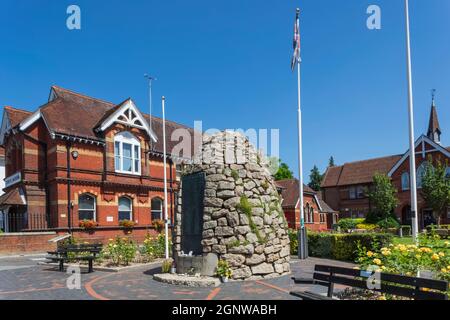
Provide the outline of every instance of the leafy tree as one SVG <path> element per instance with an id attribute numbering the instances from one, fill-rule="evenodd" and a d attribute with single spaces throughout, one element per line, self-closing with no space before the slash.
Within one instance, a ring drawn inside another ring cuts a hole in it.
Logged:
<path id="1" fill-rule="evenodd" d="M 433 166 L 431 159 L 427 163 L 422 180 L 422 194 L 428 206 L 433 209 L 433 213 L 439 225 L 441 215 L 445 212 L 450 205 L 450 179 L 446 175 L 447 162 L 445 165 L 439 161 Z"/>
<path id="2" fill-rule="evenodd" d="M 293 173 L 290 169 L 288 165 L 286 163 L 282 163 L 280 158 L 279 163 L 278 171 L 274 174 L 274 179 L 276 180 L 293 179 L 294 177 Z"/>
<path id="3" fill-rule="evenodd" d="M 310 188 L 316 191 L 319 191 L 323 178 L 323 176 L 324 175 L 320 174 L 319 170 L 315 164 L 312 170 L 311 170 L 310 176 L 310 181 L 308 185 Z"/>
<path id="4" fill-rule="evenodd" d="M 391 217 L 395 217 L 393 212 L 397 205 L 398 205 L 397 192 L 390 179 L 387 175 L 383 174 L 376 173 L 373 177 L 373 185 L 367 192 L 371 205 L 373 208 L 366 220 L 370 223 L 376 223 L 382 220 L 385 220 Z"/>
<path id="5" fill-rule="evenodd" d="M 328 167 L 334 167 L 335 165 L 334 158 L 332 155 L 329 159 L 329 162 Z"/>

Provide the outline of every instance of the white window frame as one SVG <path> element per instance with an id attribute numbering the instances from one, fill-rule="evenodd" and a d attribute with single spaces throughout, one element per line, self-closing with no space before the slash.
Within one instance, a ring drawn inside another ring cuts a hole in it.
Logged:
<path id="1" fill-rule="evenodd" d="M 141 175 L 141 150 L 140 141 L 133 135 L 129 132 L 125 131 L 119 133 L 115 135 L 114 140 L 114 164 L 115 172 L 126 174 L 137 175 Z M 123 149 L 124 144 L 131 145 L 131 158 L 126 158 L 131 160 L 131 171 L 123 170 L 124 166 L 124 162 Z M 119 167 L 121 168 L 116 168 L 116 158 L 119 158 Z M 119 146 L 119 154 L 116 153 L 116 144 L 120 145 Z M 139 148 L 138 149 L 137 159 L 135 156 L 135 148 Z M 138 161 L 137 169 L 136 166 L 136 161 Z"/>
<path id="2" fill-rule="evenodd" d="M 163 214 L 164 208 L 163 200 L 159 197 L 155 197 L 150 200 L 151 207 L 151 220 L 154 221 L 153 219 L 153 215 L 154 211 L 156 214 L 158 211 L 160 218 L 159 216 L 159 220 L 164 220 Z M 160 210 L 157 210 L 153 208 L 152 204 L 153 200 L 159 200 L 160 202 Z"/>
<path id="3" fill-rule="evenodd" d="M 122 196 L 118 198 L 118 220 L 119 222 L 124 220 L 128 220 L 133 221 L 133 201 L 130 197 L 124 196 Z M 121 198 L 128 199 L 130 202 L 130 208 L 129 215 L 129 219 L 120 219 L 120 199 L 123 199 Z"/>
<path id="4" fill-rule="evenodd" d="M 93 211 L 93 221 L 97 221 L 96 210 L 97 205 L 96 198 L 95 196 L 89 193 L 82 193 L 78 198 L 78 218 L 80 218 L 80 211 Z M 84 196 L 86 195 L 94 199 L 94 205 L 93 210 L 84 209 L 80 209 L 80 197 Z M 78 219 L 81 221 L 82 221 L 82 219 Z"/>
<path id="5" fill-rule="evenodd" d="M 311 205 L 310 207 L 310 213 L 309 211 L 310 217 L 310 223 L 314 223 L 314 209 Z"/>
<path id="6" fill-rule="evenodd" d="M 408 172 L 403 172 L 401 176 L 401 185 L 402 191 L 405 191 L 410 190 L 410 176 Z M 406 181 L 404 180 L 407 179 Z"/>

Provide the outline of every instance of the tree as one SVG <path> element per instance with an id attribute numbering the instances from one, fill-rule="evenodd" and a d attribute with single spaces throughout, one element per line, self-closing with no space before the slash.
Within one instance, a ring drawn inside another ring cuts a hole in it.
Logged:
<path id="1" fill-rule="evenodd" d="M 371 205 L 373 208 L 370 213 L 366 218 L 367 222 L 372 223 L 376 223 L 382 220 L 388 219 L 390 217 L 394 217 L 393 212 L 397 205 L 398 205 L 397 192 L 390 179 L 387 175 L 383 174 L 376 173 L 373 177 L 373 185 L 367 192 Z"/>
<path id="2" fill-rule="evenodd" d="M 293 179 L 294 177 L 293 173 L 290 169 L 288 165 L 286 163 L 282 163 L 280 158 L 279 163 L 280 163 L 279 166 L 278 171 L 275 173 L 274 178 L 276 180 Z"/>
<path id="3" fill-rule="evenodd" d="M 444 166 L 443 162 L 437 161 L 436 165 L 433 165 L 431 159 L 427 163 L 422 180 L 422 194 L 427 205 L 433 209 L 433 214 L 436 219 L 438 224 L 440 224 L 440 218 L 443 213 L 447 211 L 447 209 L 450 205 L 450 179 L 446 175 L 447 162 Z"/>
<path id="4" fill-rule="evenodd" d="M 308 185 L 310 188 L 316 191 L 320 191 L 320 187 L 323 179 L 323 175 L 321 174 L 320 174 L 319 170 L 315 164 L 313 168 L 310 172 L 311 172 L 309 178 L 310 176 L 310 181 Z"/>
<path id="5" fill-rule="evenodd" d="M 334 167 L 335 165 L 334 158 L 332 155 L 329 159 L 329 162 L 328 167 Z"/>

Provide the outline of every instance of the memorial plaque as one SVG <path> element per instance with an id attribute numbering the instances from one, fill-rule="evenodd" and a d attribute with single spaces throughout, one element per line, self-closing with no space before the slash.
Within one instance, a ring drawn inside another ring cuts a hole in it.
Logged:
<path id="1" fill-rule="evenodd" d="M 205 173 L 202 172 L 185 176 L 182 179 L 182 223 L 181 244 L 181 248 L 187 255 L 191 250 L 194 255 L 201 255 L 203 250 L 201 245 L 203 228 L 203 218 L 205 182 Z"/>

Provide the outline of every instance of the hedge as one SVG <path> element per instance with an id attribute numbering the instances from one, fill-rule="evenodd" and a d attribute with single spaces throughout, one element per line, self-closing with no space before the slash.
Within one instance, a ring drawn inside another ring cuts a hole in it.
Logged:
<path id="1" fill-rule="evenodd" d="M 382 247 L 388 246 L 393 241 L 393 235 L 386 233 L 360 233 L 348 234 L 322 233 L 308 232 L 308 243 L 309 255 L 313 257 L 326 258 L 338 260 L 354 262 L 357 258 L 357 254 L 358 244 L 364 247 L 368 250 L 375 251 Z M 291 229 L 289 233 L 291 242 L 291 254 L 297 255 L 298 245 L 297 232 Z"/>

